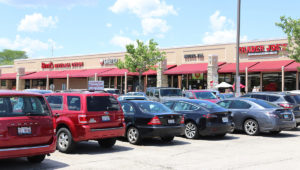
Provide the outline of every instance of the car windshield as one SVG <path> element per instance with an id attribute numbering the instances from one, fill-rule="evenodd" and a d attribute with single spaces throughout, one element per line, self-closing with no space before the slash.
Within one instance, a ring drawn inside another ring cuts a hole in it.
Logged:
<path id="1" fill-rule="evenodd" d="M 214 103 L 207 101 L 200 101 L 202 102 L 198 102 L 197 104 L 209 110 L 221 109 L 225 109 L 220 106 Z"/>
<path id="2" fill-rule="evenodd" d="M 278 108 L 280 107 L 276 105 L 266 101 L 262 100 L 253 100 L 251 101 L 263 107 L 264 108 Z"/>
<path id="3" fill-rule="evenodd" d="M 117 90 L 106 90 L 107 93 L 114 94 L 119 94 L 120 93 L 119 90 L 115 89 Z"/>
<path id="4" fill-rule="evenodd" d="M 195 92 L 195 95 L 197 99 L 218 99 L 216 98 L 218 97 L 211 92 Z"/>
<path id="5" fill-rule="evenodd" d="M 31 96 L 30 97 L 26 96 L 10 96 L 6 97 L 0 97 L 0 117 L 8 117 L 27 116 L 46 116 L 50 115 L 50 112 L 45 101 L 43 97 L 39 97 Z"/>
<path id="6" fill-rule="evenodd" d="M 129 92 L 131 93 L 127 93 L 126 95 L 135 96 L 143 96 L 145 95 L 141 92 Z"/>
<path id="7" fill-rule="evenodd" d="M 138 106 L 142 112 L 147 113 L 155 114 L 164 113 L 168 113 L 172 112 L 171 110 L 162 104 L 161 103 L 151 102 L 140 102 L 142 103 L 137 103 Z"/>
<path id="8" fill-rule="evenodd" d="M 161 91 L 161 96 L 180 96 L 181 98 L 182 95 L 182 91 L 179 89 L 161 89 L 160 93 Z"/>
<path id="9" fill-rule="evenodd" d="M 87 98 L 87 110 L 90 111 L 115 111 L 120 110 L 120 107 L 118 101 L 112 96 L 90 96 L 88 97 Z"/>

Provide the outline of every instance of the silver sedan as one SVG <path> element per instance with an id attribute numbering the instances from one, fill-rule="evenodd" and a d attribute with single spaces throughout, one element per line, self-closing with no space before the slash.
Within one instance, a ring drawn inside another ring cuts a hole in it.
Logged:
<path id="1" fill-rule="evenodd" d="M 273 104 L 263 100 L 251 98 L 231 98 L 233 99 L 228 99 L 221 101 L 217 103 L 221 106 L 228 109 L 231 113 L 232 118 L 235 125 L 235 130 L 243 130 L 249 135 L 256 135 L 262 132 L 269 132 L 273 134 L 277 134 L 281 132 L 279 131 L 295 128 L 296 126 L 296 122 L 293 114 L 291 110 L 281 108 Z"/>

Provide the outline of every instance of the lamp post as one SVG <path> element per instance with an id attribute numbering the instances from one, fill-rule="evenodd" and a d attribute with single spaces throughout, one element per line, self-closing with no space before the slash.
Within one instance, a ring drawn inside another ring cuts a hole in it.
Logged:
<path id="1" fill-rule="evenodd" d="M 236 97 L 240 96 L 240 84 L 239 67 L 239 54 L 240 38 L 240 8 L 241 0 L 237 0 L 237 27 L 236 44 L 236 70 L 235 87 L 236 91 L 235 95 Z"/>

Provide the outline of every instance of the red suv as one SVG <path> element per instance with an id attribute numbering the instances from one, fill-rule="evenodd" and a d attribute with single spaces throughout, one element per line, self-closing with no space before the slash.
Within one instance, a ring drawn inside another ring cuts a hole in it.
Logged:
<path id="1" fill-rule="evenodd" d="M 57 140 L 57 149 L 61 152 L 68 153 L 72 151 L 76 143 L 82 141 L 97 140 L 100 146 L 108 148 L 113 146 L 116 141 L 116 137 L 120 137 L 124 135 L 125 131 L 124 115 L 119 103 L 113 96 L 114 95 L 108 93 L 78 92 L 71 92 L 69 93 L 54 93 L 46 94 L 46 97 L 53 112 L 54 117 L 56 118 Z"/>
<path id="2" fill-rule="evenodd" d="M 45 99 L 42 95 L 31 93 L 20 92 L 12 91 L 1 91 L 0 94 L 0 159 L 14 158 L 21 157 L 27 157 L 30 162 L 42 162 L 47 154 L 54 152 L 56 147 L 55 123 L 52 116 L 51 111 Z"/>

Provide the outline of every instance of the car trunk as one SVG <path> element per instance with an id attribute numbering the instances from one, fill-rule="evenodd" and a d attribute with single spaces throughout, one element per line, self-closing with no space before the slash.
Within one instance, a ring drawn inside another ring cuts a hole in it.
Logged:
<path id="1" fill-rule="evenodd" d="M 161 123 L 161 125 L 167 126 L 180 125 L 180 123 L 182 116 L 179 114 L 170 113 L 166 113 L 164 114 L 156 114 L 155 117 L 156 115 L 159 119 Z"/>
<path id="2" fill-rule="evenodd" d="M 291 120 L 293 119 L 293 115 L 292 111 L 291 111 L 288 109 L 277 109 L 274 111 L 272 112 L 280 118 L 280 119 L 285 120 Z"/>
<path id="3" fill-rule="evenodd" d="M 207 118 L 209 122 L 216 123 L 226 123 L 228 122 L 230 118 L 229 116 L 230 116 L 228 112 L 227 111 L 225 112 L 215 112 L 207 114 L 206 117 Z"/>

